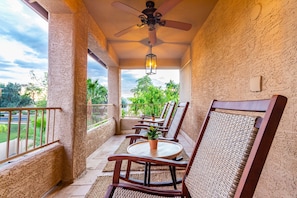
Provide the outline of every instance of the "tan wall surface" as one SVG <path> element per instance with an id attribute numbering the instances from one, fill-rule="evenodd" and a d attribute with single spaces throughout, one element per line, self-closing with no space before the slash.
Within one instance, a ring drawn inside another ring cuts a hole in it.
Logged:
<path id="1" fill-rule="evenodd" d="M 88 131 L 87 135 L 86 152 L 87 152 L 86 156 L 88 156 L 94 152 L 97 149 L 112 136 L 115 134 L 116 130 L 116 123 L 114 119 L 110 119 L 109 121 L 101 125 L 96 128 L 92 129 Z"/>
<path id="2" fill-rule="evenodd" d="M 63 146 L 59 142 L 34 152 L 18 158 L 12 160 L 13 162 L 9 164 L 0 166 L 0 197 L 22 197 L 20 198 L 29 197 L 41 197 L 50 189 L 59 182 L 62 178 L 62 164 L 64 152 Z"/>
<path id="3" fill-rule="evenodd" d="M 192 43 L 192 99 L 190 112 L 192 124 L 185 129 L 191 138 L 196 139 L 207 109 L 212 99 L 225 100 L 251 99 L 268 98 L 275 94 L 281 94 L 288 97 L 288 102 L 263 171 L 255 193 L 255 197 L 297 197 L 297 130 L 297 55 L 297 0 L 220 0 L 202 28 L 197 34 Z M 251 92 L 249 88 L 250 77 L 259 76 L 263 77 L 261 92 Z"/>
<path id="4" fill-rule="evenodd" d="M 121 131 L 124 130 L 131 130 L 133 126 L 140 123 L 138 121 L 141 119 L 133 118 L 122 118 L 120 121 L 120 127 Z"/>

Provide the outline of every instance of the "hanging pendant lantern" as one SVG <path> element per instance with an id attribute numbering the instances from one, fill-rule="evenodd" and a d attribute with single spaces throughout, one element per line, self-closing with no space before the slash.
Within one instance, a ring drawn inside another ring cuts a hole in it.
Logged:
<path id="1" fill-rule="evenodd" d="M 150 75 L 152 74 L 156 74 L 157 62 L 157 57 L 156 55 L 152 53 L 152 45 L 150 45 L 150 53 L 146 55 L 146 63 L 145 61 L 146 69 L 146 74 Z"/>

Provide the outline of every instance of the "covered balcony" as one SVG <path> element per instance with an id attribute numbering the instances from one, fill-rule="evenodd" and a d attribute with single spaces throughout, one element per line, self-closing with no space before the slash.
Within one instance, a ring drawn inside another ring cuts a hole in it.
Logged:
<path id="1" fill-rule="evenodd" d="M 288 98 L 288 102 L 254 195 L 254 197 L 296 197 L 297 159 L 296 145 L 297 141 L 296 103 L 297 80 L 297 39 L 296 34 L 297 2 L 293 0 L 268 1 L 264 0 L 253 1 L 247 0 L 203 0 L 199 1 L 183 0 L 163 17 L 167 19 L 186 22 L 193 25 L 189 31 L 178 30 L 168 27 L 157 27 L 156 38 L 151 36 L 146 26 L 116 38 L 114 34 L 139 23 L 139 18 L 112 6 L 113 0 L 22 0 L 48 21 L 49 34 L 48 97 L 47 108 L 59 108 L 54 126 L 55 142 L 29 153 L 4 162 L 0 166 L 0 197 L 85 197 L 98 176 L 103 175 L 101 171 L 105 165 L 107 156 L 113 153 L 124 138 L 125 133 L 129 133 L 136 120 L 122 119 L 120 102 L 121 84 L 120 74 L 122 69 L 144 69 L 144 59 L 153 40 L 153 51 L 158 57 L 157 69 L 178 69 L 180 73 L 180 102 L 189 101 L 190 105 L 180 133 L 181 142 L 189 154 L 196 139 L 211 100 L 238 100 L 268 98 L 275 94 L 282 94 Z M 108 113 L 108 121 L 94 130 L 87 133 L 87 101 L 86 97 L 87 59 L 88 53 L 96 57 L 108 69 L 108 102 L 110 106 Z M 124 1 L 120 1 L 139 10 L 144 9 L 145 1 Z M 156 1 L 155 4 L 158 8 L 164 1 Z"/>

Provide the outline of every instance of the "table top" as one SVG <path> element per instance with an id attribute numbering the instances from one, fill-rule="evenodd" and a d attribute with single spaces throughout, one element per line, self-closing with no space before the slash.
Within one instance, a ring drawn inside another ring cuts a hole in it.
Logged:
<path id="1" fill-rule="evenodd" d="M 127 147 L 127 151 L 129 154 L 142 155 L 142 156 L 155 157 L 168 159 L 172 159 L 176 157 L 182 152 L 183 148 L 181 144 L 172 141 L 162 140 L 158 140 L 158 145 L 157 149 L 151 150 L 148 141 L 143 141 L 132 144 Z"/>

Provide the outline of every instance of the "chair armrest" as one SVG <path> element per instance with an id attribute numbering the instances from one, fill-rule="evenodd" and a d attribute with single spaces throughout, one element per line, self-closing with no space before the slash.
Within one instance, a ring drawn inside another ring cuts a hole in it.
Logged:
<path id="1" fill-rule="evenodd" d="M 168 132 L 168 128 L 159 128 L 158 131 L 161 132 L 163 137 L 160 138 L 165 138 L 165 137 Z M 171 138 L 167 139 L 170 140 L 170 139 Z M 172 139 L 173 139 L 173 138 L 172 137 Z"/>
<path id="2" fill-rule="evenodd" d="M 165 133 L 163 132 L 168 132 L 168 128 L 166 127 L 155 127 L 158 128 L 159 131 Z"/>
<path id="3" fill-rule="evenodd" d="M 134 129 L 149 129 L 150 125 L 146 125 L 142 124 L 144 125 L 138 124 L 136 125 L 135 125 L 131 128 Z M 168 130 L 168 128 L 163 126 L 153 126 L 153 127 L 158 129 L 159 130 Z"/>
<path id="4" fill-rule="evenodd" d="M 142 120 L 137 122 L 144 123 L 157 124 L 161 124 L 165 121 L 163 120 L 158 120 L 160 121 L 156 120 L 154 121 L 152 120 Z"/>
<path id="5" fill-rule="evenodd" d="M 135 125 L 131 128 L 134 129 L 147 129 L 151 126 L 147 125 Z"/>
<path id="6" fill-rule="evenodd" d="M 154 126 L 154 127 L 159 129 L 157 130 L 168 130 L 168 127 L 164 126 Z"/>
<path id="7" fill-rule="evenodd" d="M 125 136 L 127 137 L 125 138 L 138 138 L 136 139 L 142 138 L 146 138 L 147 140 L 147 137 L 143 135 L 139 134 L 130 134 Z"/>
<path id="8" fill-rule="evenodd" d="M 130 138 L 130 144 L 134 143 L 134 141 L 135 143 L 137 139 L 142 139 L 140 138 L 145 139 L 149 139 L 145 136 L 140 134 L 130 134 L 125 136 L 127 137 L 125 138 Z"/>
<path id="9" fill-rule="evenodd" d="M 178 139 L 170 138 L 162 137 L 157 138 L 160 140 L 164 140 L 171 141 L 178 142 Z"/>
<path id="10" fill-rule="evenodd" d="M 146 124 L 135 124 L 134 127 L 150 127 L 152 125 Z"/>

